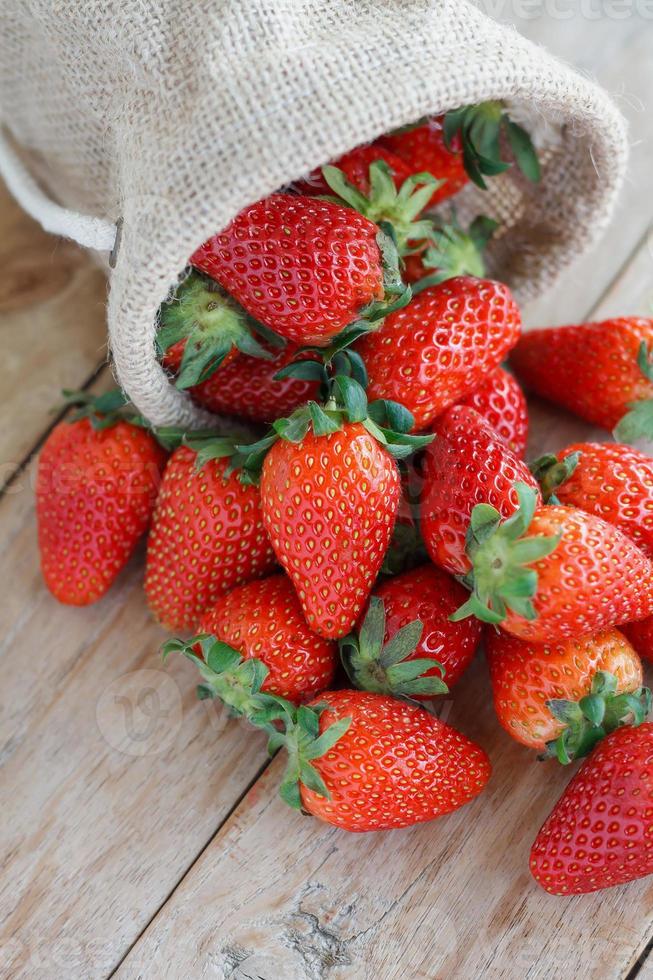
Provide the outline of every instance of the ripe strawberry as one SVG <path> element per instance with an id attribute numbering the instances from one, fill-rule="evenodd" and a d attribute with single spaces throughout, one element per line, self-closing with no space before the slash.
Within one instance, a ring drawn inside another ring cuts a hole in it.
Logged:
<path id="1" fill-rule="evenodd" d="M 114 411 L 125 403 L 120 393 L 110 392 L 102 396 L 84 399 L 85 406 L 72 421 L 63 421 L 55 427 L 46 440 L 39 458 L 36 488 L 36 512 L 42 573 L 48 589 L 62 603 L 81 606 L 93 603 L 104 595 L 128 561 L 149 524 L 167 454 L 149 432 L 119 417 Z"/>
<path id="2" fill-rule="evenodd" d="M 629 442 L 639 438 L 653 438 L 653 369 L 648 360 L 648 349 L 653 341 L 653 319 L 631 317 L 550 329 L 539 329 L 525 333 L 511 355 L 511 361 L 520 380 L 539 395 L 564 407 L 590 422 L 608 429 L 614 429 L 618 440 Z"/>
<path id="3" fill-rule="evenodd" d="M 466 536 L 474 507 L 478 504 L 492 505 L 504 517 L 510 517 L 520 504 L 514 484 L 519 481 L 533 488 L 539 502 L 538 485 L 525 463 L 512 452 L 487 421 L 471 408 L 457 404 L 437 420 L 433 428 L 435 439 L 427 449 L 422 463 L 423 483 L 421 498 L 421 521 L 423 538 L 433 563 L 453 574 L 464 575 L 471 567 L 466 551 Z"/>
<path id="4" fill-rule="evenodd" d="M 400 481 L 396 464 L 388 452 L 380 446 L 361 423 L 348 423 L 340 430 L 324 435 L 307 432 L 297 444 L 281 439 L 273 445 L 264 461 L 261 482 L 263 520 L 278 559 L 293 581 L 310 628 L 328 638 L 343 636 L 352 628 L 370 592 L 381 565 L 391 537 L 400 497 Z"/>
<path id="5" fill-rule="evenodd" d="M 487 374 L 496 368 L 517 340 L 521 323 L 520 314 L 507 286 L 493 281 L 459 277 L 423 290 L 405 307 L 387 316 L 380 328 L 361 337 L 353 346 L 365 362 L 369 377 L 368 393 L 372 398 L 400 400 L 414 416 L 416 429 L 423 429 L 452 404 L 468 395 L 483 382 Z"/>
<path id="6" fill-rule="evenodd" d="M 263 343 L 273 356 L 271 360 L 239 354 L 200 384 L 191 388 L 189 392 L 196 403 L 215 413 L 236 416 L 256 422 L 271 422 L 292 412 L 309 399 L 317 397 L 319 386 L 317 382 L 294 377 L 276 378 L 276 373 L 291 363 L 297 355 L 298 346 L 289 344 L 282 350 L 275 351 Z"/>
<path id="7" fill-rule="evenodd" d="M 649 557 L 653 557 L 653 459 L 627 445 L 619 444 L 576 443 L 555 455 L 542 456 L 531 467 L 541 484 L 545 500 L 553 498 L 558 502 L 592 513 L 615 525 L 633 540 Z"/>
<path id="8" fill-rule="evenodd" d="M 432 195 L 427 206 L 432 207 L 455 194 L 465 186 L 469 179 L 465 168 L 460 137 L 455 136 L 450 147 L 446 145 L 443 130 L 444 116 L 432 118 L 423 124 L 386 135 L 380 139 L 379 144 L 404 160 L 411 173 L 428 172 L 444 182 Z"/>
<path id="9" fill-rule="evenodd" d="M 535 879 L 547 892 L 557 895 L 586 894 L 603 888 L 626 883 L 653 873 L 653 724 L 646 723 L 636 728 L 622 728 L 607 736 L 598 746 L 570 782 L 539 832 L 531 850 L 530 869 Z"/>
<path id="10" fill-rule="evenodd" d="M 366 196 L 370 191 L 369 168 L 372 163 L 379 160 L 385 161 L 391 172 L 397 190 L 413 172 L 403 160 L 378 143 L 370 143 L 356 148 L 334 161 L 331 165 L 342 171 L 349 182 Z M 331 194 L 332 190 L 323 175 L 322 168 L 318 167 L 310 173 L 307 178 L 293 183 L 293 188 L 297 193 L 310 196 Z"/>
<path id="11" fill-rule="evenodd" d="M 342 660 L 349 677 L 355 687 L 369 691 L 413 698 L 419 700 L 447 692 L 460 678 L 473 659 L 481 637 L 481 624 L 472 618 L 459 623 L 452 623 L 449 618 L 466 598 L 464 587 L 439 569 L 426 565 L 388 579 L 375 589 L 365 614 L 361 617 L 356 631 L 340 641 Z"/>
<path id="12" fill-rule="evenodd" d="M 538 506 L 538 494 L 532 487 L 516 484 L 521 506 L 505 523 L 495 508 L 483 503 L 474 508 L 467 540 L 467 554 L 473 566 L 464 583 L 473 590 L 469 602 L 455 614 L 455 618 L 473 614 L 488 622 L 499 623 L 507 632 L 536 643 L 552 642 L 580 636 L 644 617 L 653 612 L 653 565 L 640 549 L 618 529 L 599 518 L 574 508 L 550 505 Z"/>
<path id="13" fill-rule="evenodd" d="M 341 829 L 358 832 L 399 828 L 430 820 L 463 806 L 480 793 L 489 779 L 491 767 L 485 752 L 473 742 L 420 707 L 384 695 L 350 690 L 325 692 L 312 706 L 286 713 L 285 732 L 272 735 L 271 747 L 286 746 L 289 756 L 288 765 L 280 793 L 285 801 Z"/>
<path id="14" fill-rule="evenodd" d="M 621 628 L 624 633 L 632 644 L 641 658 L 653 663 L 653 616 L 634 622 L 623 624 Z"/>
<path id="15" fill-rule="evenodd" d="M 384 297 L 384 273 L 377 226 L 350 208 L 313 198 L 286 194 L 274 194 L 242 210 L 225 229 L 205 242 L 191 257 L 191 264 L 216 280 L 255 318 L 282 336 L 299 343 L 326 344 L 330 338 L 359 317 L 365 306 Z"/>
<path id="16" fill-rule="evenodd" d="M 484 383 L 459 403 L 475 410 L 491 425 L 497 435 L 501 437 L 516 456 L 523 457 L 526 448 L 528 433 L 528 415 L 526 399 L 520 385 L 512 375 L 501 367 L 499 367 L 488 376 Z"/>
<path id="17" fill-rule="evenodd" d="M 642 688 L 642 665 L 635 651 L 622 633 L 615 629 L 607 629 L 598 633 L 557 643 L 537 645 L 496 630 L 488 630 L 486 647 L 497 718 L 506 731 L 519 742 L 565 764 L 588 753 L 600 739 L 620 725 L 629 723 L 640 724 L 650 709 L 651 692 Z"/>
<path id="18" fill-rule="evenodd" d="M 195 629 L 202 615 L 221 595 L 239 585 L 268 574 L 275 565 L 274 553 L 263 527 L 259 494 L 255 487 L 244 485 L 234 473 L 229 473 L 229 459 L 209 458 L 202 466 L 202 456 L 188 446 L 182 446 L 173 453 L 164 472 L 148 542 L 145 588 L 149 605 L 159 621 L 170 630 Z"/>
<path id="19" fill-rule="evenodd" d="M 307 627 L 291 582 L 284 574 L 278 574 L 239 587 L 221 597 L 203 616 L 199 625 L 199 633 L 210 636 L 209 649 L 219 640 L 222 652 L 227 658 L 229 667 L 253 660 L 259 661 L 266 672 L 259 690 L 264 693 L 278 695 L 296 704 L 310 700 L 329 686 L 334 677 L 338 656 L 337 645 L 316 635 Z M 199 665 L 204 681 L 201 691 L 203 697 L 220 697 L 224 702 L 237 685 L 231 684 L 221 668 L 215 669 L 204 659 Z M 181 652 L 191 650 L 197 655 L 204 644 L 191 640 Z M 231 654 L 222 650 L 226 645 Z"/>

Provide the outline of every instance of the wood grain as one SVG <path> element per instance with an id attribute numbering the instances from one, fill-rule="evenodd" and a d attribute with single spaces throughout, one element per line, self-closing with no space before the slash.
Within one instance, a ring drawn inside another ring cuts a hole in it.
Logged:
<path id="1" fill-rule="evenodd" d="M 17 205 L 0 182 L 0 341 L 3 350 L 2 371 L 2 404 L 3 424 L 0 428 L 0 488 L 10 479 L 17 467 L 51 421 L 49 412 L 61 402 L 61 388 L 75 388 L 86 383 L 105 356 L 105 317 L 106 281 L 84 252 L 71 243 L 60 241 L 42 231 Z"/>
<path id="2" fill-rule="evenodd" d="M 533 838 L 571 775 L 555 763 L 541 764 L 500 729 L 493 712 L 485 663 L 481 656 L 442 708 L 451 722 L 485 747 L 495 768 L 487 793 L 460 812 L 414 829 L 383 834 L 350 835 L 291 812 L 276 797 L 280 764 L 276 760 L 215 838 L 117 972 L 120 980 L 157 976 L 300 978 L 304 980 L 339 980 L 406 977 L 416 980 L 442 980 L 480 976 L 537 980 L 577 974 L 595 980 L 626 976 L 652 934 L 653 878 L 588 897 L 561 899 L 545 895 L 530 877 L 527 858 Z M 588 436 L 606 439 L 608 435 L 540 402 L 533 404 L 532 454 L 555 449 Z M 646 240 L 595 313 L 598 318 L 616 310 L 638 313 L 637 300 L 653 282 L 649 244 Z"/>

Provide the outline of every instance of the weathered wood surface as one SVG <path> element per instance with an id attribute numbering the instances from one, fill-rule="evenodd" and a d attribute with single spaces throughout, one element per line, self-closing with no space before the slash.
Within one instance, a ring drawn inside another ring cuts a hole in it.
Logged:
<path id="1" fill-rule="evenodd" d="M 10 479 L 19 464 L 52 420 L 48 413 L 58 405 L 62 388 L 73 388 L 87 382 L 105 356 L 105 280 L 101 272 L 93 267 L 81 250 L 69 243 L 58 241 L 38 228 L 10 197 L 4 186 L 0 185 L 0 336 L 2 347 L 2 425 L 0 429 L 0 488 Z"/>
<path id="2" fill-rule="evenodd" d="M 195 702 L 193 671 L 184 661 L 162 671 L 156 651 L 162 634 L 147 616 L 140 589 L 141 563 L 136 559 L 106 600 L 87 611 L 61 608 L 45 592 L 39 578 L 32 500 L 33 452 L 51 425 L 60 387 L 84 385 L 104 359 L 104 279 L 76 249 L 45 236 L 5 198 L 0 198 L 0 327 L 4 350 L 3 425 L 0 435 L 0 486 L 26 458 L 28 462 L 0 501 L 0 567 L 3 573 L 0 711 L 0 777 L 3 819 L 0 823 L 0 976 L 56 979 L 106 977 L 122 962 L 117 975 L 129 978 L 261 977 L 267 980 L 366 978 L 556 978 L 576 972 L 590 978 L 653 977 L 653 959 L 636 963 L 652 936 L 653 885 L 645 882 L 587 899 L 564 901 L 547 897 L 532 884 L 526 864 L 529 842 L 569 774 L 538 764 L 500 731 L 488 706 L 486 668 L 481 659 L 456 691 L 449 718 L 487 747 L 496 771 L 488 793 L 458 814 L 408 832 L 351 837 L 288 812 L 275 797 L 279 762 L 255 781 L 266 759 L 261 738 Z M 652 21 L 586 21 L 576 16 L 562 25 L 543 18 L 520 26 L 593 74 L 616 94 L 633 121 L 633 165 L 618 217 L 604 243 L 551 295 L 526 312 L 530 323 L 562 322 L 583 317 L 602 295 L 601 313 L 650 312 L 653 295 L 653 250 L 646 242 L 604 297 L 605 290 L 642 239 L 651 219 L 651 114 L 636 103 L 653 90 Z M 564 414 L 534 404 L 532 449 L 548 449 L 585 435 L 588 429 Z"/>

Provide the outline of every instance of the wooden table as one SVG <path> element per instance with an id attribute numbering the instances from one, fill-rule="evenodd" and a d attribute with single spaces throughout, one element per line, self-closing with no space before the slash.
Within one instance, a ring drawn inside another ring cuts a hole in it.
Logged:
<path id="1" fill-rule="evenodd" d="M 76 980 L 91 978 L 262 978 L 266 980 L 363 980 L 467 978 L 653 977 L 653 878 L 597 895 L 566 900 L 547 896 L 531 881 L 527 866 L 528 846 L 570 774 L 552 764 L 544 767 L 500 730 L 491 710 L 485 664 L 480 658 L 441 712 L 489 750 L 495 771 L 487 792 L 458 814 L 406 831 L 352 837 L 287 810 L 276 795 L 280 761 L 268 761 L 262 738 L 195 697 L 193 668 L 180 659 L 163 670 L 157 651 L 163 634 L 150 620 L 141 594 L 142 553 L 103 602 L 82 611 L 58 606 L 39 580 L 32 488 L 37 450 L 57 418 L 50 413 L 61 387 L 108 383 L 103 363 L 105 282 L 78 250 L 44 235 L 5 195 L 0 202 L 0 323 L 4 349 L 0 443 L 0 541 L 2 580 L 0 751 L 2 814 L 0 830 L 0 976 Z M 650 313 L 653 297 L 651 145 L 653 120 L 641 103 L 653 88 L 653 22 L 632 16 L 624 20 L 537 19 L 520 26 L 593 73 L 616 94 L 633 123 L 633 165 L 617 219 L 599 250 L 572 269 L 564 283 L 526 313 L 531 322 L 562 322 L 592 315 Z M 554 449 L 589 430 L 560 412 L 533 405 L 532 450 Z"/>

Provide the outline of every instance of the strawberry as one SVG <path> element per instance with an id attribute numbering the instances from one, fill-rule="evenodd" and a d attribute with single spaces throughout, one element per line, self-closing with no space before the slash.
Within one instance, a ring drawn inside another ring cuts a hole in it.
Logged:
<path id="1" fill-rule="evenodd" d="M 380 142 L 406 161 L 413 171 L 427 171 L 446 181 L 430 201 L 430 207 L 458 192 L 470 179 L 482 189 L 486 189 L 485 176 L 493 176 L 507 170 L 511 164 L 502 159 L 500 143 L 502 136 L 510 147 L 517 165 L 527 179 L 536 182 L 540 179 L 540 168 L 536 153 L 528 133 L 519 125 L 513 121 L 501 103 L 494 101 L 460 108 L 400 130 L 383 138 Z"/>
<path id="2" fill-rule="evenodd" d="M 344 830 L 359 832 L 400 828 L 433 819 L 467 804 L 482 791 L 490 777 L 491 767 L 485 752 L 473 742 L 420 707 L 385 695 L 349 690 L 325 692 L 311 707 L 285 711 L 285 731 L 271 735 L 271 748 L 283 746 L 288 749 L 288 764 L 280 792 L 286 802 Z"/>
<path id="3" fill-rule="evenodd" d="M 368 145 L 359 146 L 332 162 L 332 166 L 338 168 L 355 188 L 366 195 L 370 192 L 369 168 L 371 164 L 379 160 L 383 160 L 390 170 L 397 190 L 413 172 L 402 159 L 378 143 L 373 143 Z M 294 182 L 292 186 L 293 190 L 302 195 L 329 195 L 333 192 L 323 175 L 321 166 L 312 171 L 307 178 Z"/>
<path id="4" fill-rule="evenodd" d="M 266 673 L 258 691 L 278 695 L 296 704 L 309 700 L 329 686 L 334 677 L 337 661 L 337 645 L 311 632 L 307 626 L 291 582 L 284 574 L 279 574 L 238 587 L 222 597 L 203 615 L 199 625 L 199 633 L 210 637 L 209 650 L 219 641 L 221 656 L 226 656 L 229 669 L 254 659 L 260 662 Z M 197 660 L 198 649 L 206 648 L 206 641 L 195 639 L 182 646 L 181 653 L 193 652 L 191 658 L 197 662 L 204 680 L 200 693 L 204 697 L 218 697 L 225 701 L 238 685 L 231 683 L 220 668 L 216 669 L 212 657 Z M 239 694 L 252 694 L 251 688 Z"/>
<path id="5" fill-rule="evenodd" d="M 364 360 L 369 376 L 368 394 L 373 398 L 402 401 L 414 417 L 417 429 L 423 429 L 451 405 L 468 395 L 483 382 L 487 374 L 496 368 L 518 339 L 521 321 L 519 311 L 507 286 L 501 283 L 464 277 L 458 277 L 423 290 L 405 307 L 388 315 L 379 330 L 363 335 L 353 346 Z"/>
<path id="6" fill-rule="evenodd" d="M 589 422 L 614 431 L 619 441 L 630 442 L 640 438 L 653 438 L 653 365 L 649 363 L 648 351 L 653 339 L 653 319 L 631 317 L 557 328 L 533 330 L 525 334 L 511 354 L 511 360 L 518 378 L 536 393 L 568 409 Z"/>
<path id="7" fill-rule="evenodd" d="M 446 144 L 443 129 L 444 116 L 439 116 L 413 127 L 408 127 L 382 137 L 378 144 L 404 161 L 411 173 L 428 172 L 444 182 L 433 192 L 426 206 L 432 207 L 455 194 L 468 182 L 469 178 L 465 169 L 461 148 L 460 136 L 455 135 L 449 148 Z"/>
<path id="8" fill-rule="evenodd" d="M 359 621 L 357 631 L 340 641 L 343 663 L 353 685 L 364 690 L 414 698 L 419 700 L 447 692 L 460 678 L 473 659 L 481 637 L 481 625 L 472 618 L 454 624 L 448 619 L 466 598 L 465 590 L 460 584 L 436 567 L 426 565 L 388 579 L 375 589 L 365 614 Z"/>
<path id="9" fill-rule="evenodd" d="M 291 364 L 297 355 L 298 346 L 289 344 L 283 350 L 275 350 L 263 342 L 262 346 L 270 351 L 270 360 L 238 353 L 234 358 L 200 384 L 190 388 L 190 394 L 195 402 L 208 410 L 219 414 L 232 415 L 255 422 L 271 422 L 292 412 L 309 399 L 317 397 L 319 384 L 315 381 L 294 377 L 276 378 L 277 372 Z"/>
<path id="10" fill-rule="evenodd" d="M 483 383 L 459 403 L 473 409 L 481 415 L 504 441 L 516 456 L 523 457 L 526 448 L 528 433 L 528 415 L 526 399 L 520 385 L 512 375 L 500 366 L 487 377 Z"/>
<path id="11" fill-rule="evenodd" d="M 149 524 L 158 490 L 166 455 L 151 433 L 121 417 L 119 411 L 126 402 L 120 392 L 110 392 L 97 398 L 81 395 L 71 397 L 83 405 L 71 421 L 60 422 L 48 436 L 39 458 L 36 487 L 36 512 L 42 573 L 48 589 L 62 603 L 81 606 L 93 603 L 105 594 L 128 561 Z"/>
<path id="12" fill-rule="evenodd" d="M 164 367 L 176 374 L 175 385 L 181 389 L 190 388 L 209 377 L 222 365 L 226 365 L 235 358 L 239 351 L 252 357 L 270 360 L 273 356 L 269 348 L 261 345 L 254 335 L 263 332 L 278 348 L 283 342 L 253 321 L 215 282 L 191 271 L 182 283 L 178 285 L 167 302 L 160 308 L 157 342 Z"/>
<path id="13" fill-rule="evenodd" d="M 307 432 L 297 444 L 281 439 L 273 445 L 264 462 L 261 481 L 263 520 L 278 559 L 295 584 L 309 627 L 327 638 L 336 638 L 347 633 L 354 624 L 378 574 L 391 537 L 400 496 L 400 481 L 396 464 L 388 452 L 380 446 L 361 423 L 350 423 L 334 433 L 323 435 Z"/>
<path id="14" fill-rule="evenodd" d="M 627 445 L 619 444 L 576 443 L 555 455 L 541 456 L 531 467 L 541 485 L 545 500 L 553 499 L 557 502 L 576 507 L 599 516 L 618 527 L 636 543 L 649 557 L 653 557 L 653 459 Z"/>
<path id="15" fill-rule="evenodd" d="M 621 628 L 624 633 L 632 644 L 641 658 L 653 663 L 653 616 L 634 622 L 623 624 Z"/>
<path id="16" fill-rule="evenodd" d="M 384 264 L 393 251 L 386 237 L 374 223 L 350 208 L 315 198 L 286 194 L 275 194 L 242 210 L 225 229 L 205 242 L 191 257 L 191 264 L 217 281 L 249 314 L 281 336 L 300 344 L 323 344 L 384 297 Z M 389 280 L 386 274 L 385 291 L 403 292 L 403 287 L 394 269 Z"/>
<path id="17" fill-rule="evenodd" d="M 635 651 L 622 633 L 615 629 L 607 629 L 598 633 L 556 643 L 535 644 L 499 631 L 488 630 L 486 648 L 497 718 L 506 731 L 519 742 L 565 764 L 588 753 L 601 738 L 617 727 L 627 723 L 640 724 L 650 709 L 651 693 L 642 687 L 642 665 Z"/>
<path id="18" fill-rule="evenodd" d="M 420 248 L 404 257 L 403 280 L 411 284 L 419 283 L 421 289 L 458 276 L 470 275 L 479 278 L 485 278 L 484 251 L 498 226 L 497 222 L 483 215 L 477 217 L 470 225 L 467 231 L 463 230 L 454 215 L 447 223 L 435 223 L 432 232 Z"/>
<path id="19" fill-rule="evenodd" d="M 653 873 L 653 724 L 646 723 L 636 728 L 621 728 L 607 736 L 597 747 L 570 782 L 539 832 L 531 849 L 530 868 L 535 879 L 547 892 L 557 895 L 587 894 L 603 888 L 626 883 Z"/>
<path id="20" fill-rule="evenodd" d="M 463 581 L 473 591 L 470 599 L 453 617 L 457 618 L 473 614 L 487 622 L 498 623 L 509 633 L 536 643 L 551 643 L 596 632 L 609 627 L 645 617 L 653 612 L 653 566 L 645 554 L 618 529 L 597 517 L 574 508 L 555 505 L 538 505 L 538 491 L 523 484 L 516 484 L 521 507 L 507 520 L 502 522 L 500 512 L 486 503 L 474 507 L 467 539 L 467 555 L 473 567 Z"/>
<path id="21" fill-rule="evenodd" d="M 148 602 L 157 619 L 170 630 L 195 629 L 202 615 L 221 595 L 239 585 L 268 574 L 275 565 L 274 554 L 263 526 L 259 493 L 255 487 L 244 485 L 235 473 L 231 472 L 229 458 L 204 457 L 190 446 L 182 445 L 173 453 L 164 472 L 148 542 L 145 587 Z M 223 440 L 218 452 L 227 457 L 232 448 Z"/>
<path id="22" fill-rule="evenodd" d="M 520 504 L 514 484 L 519 481 L 533 488 L 539 503 L 538 485 L 525 463 L 512 452 L 488 422 L 472 408 L 459 405 L 451 408 L 437 420 L 433 428 L 435 439 L 426 451 L 422 465 L 423 483 L 421 498 L 421 521 L 423 537 L 432 562 L 451 573 L 464 576 L 471 568 L 466 551 L 466 536 L 473 510 L 476 504 L 492 505 L 505 518 L 510 517 Z"/>

